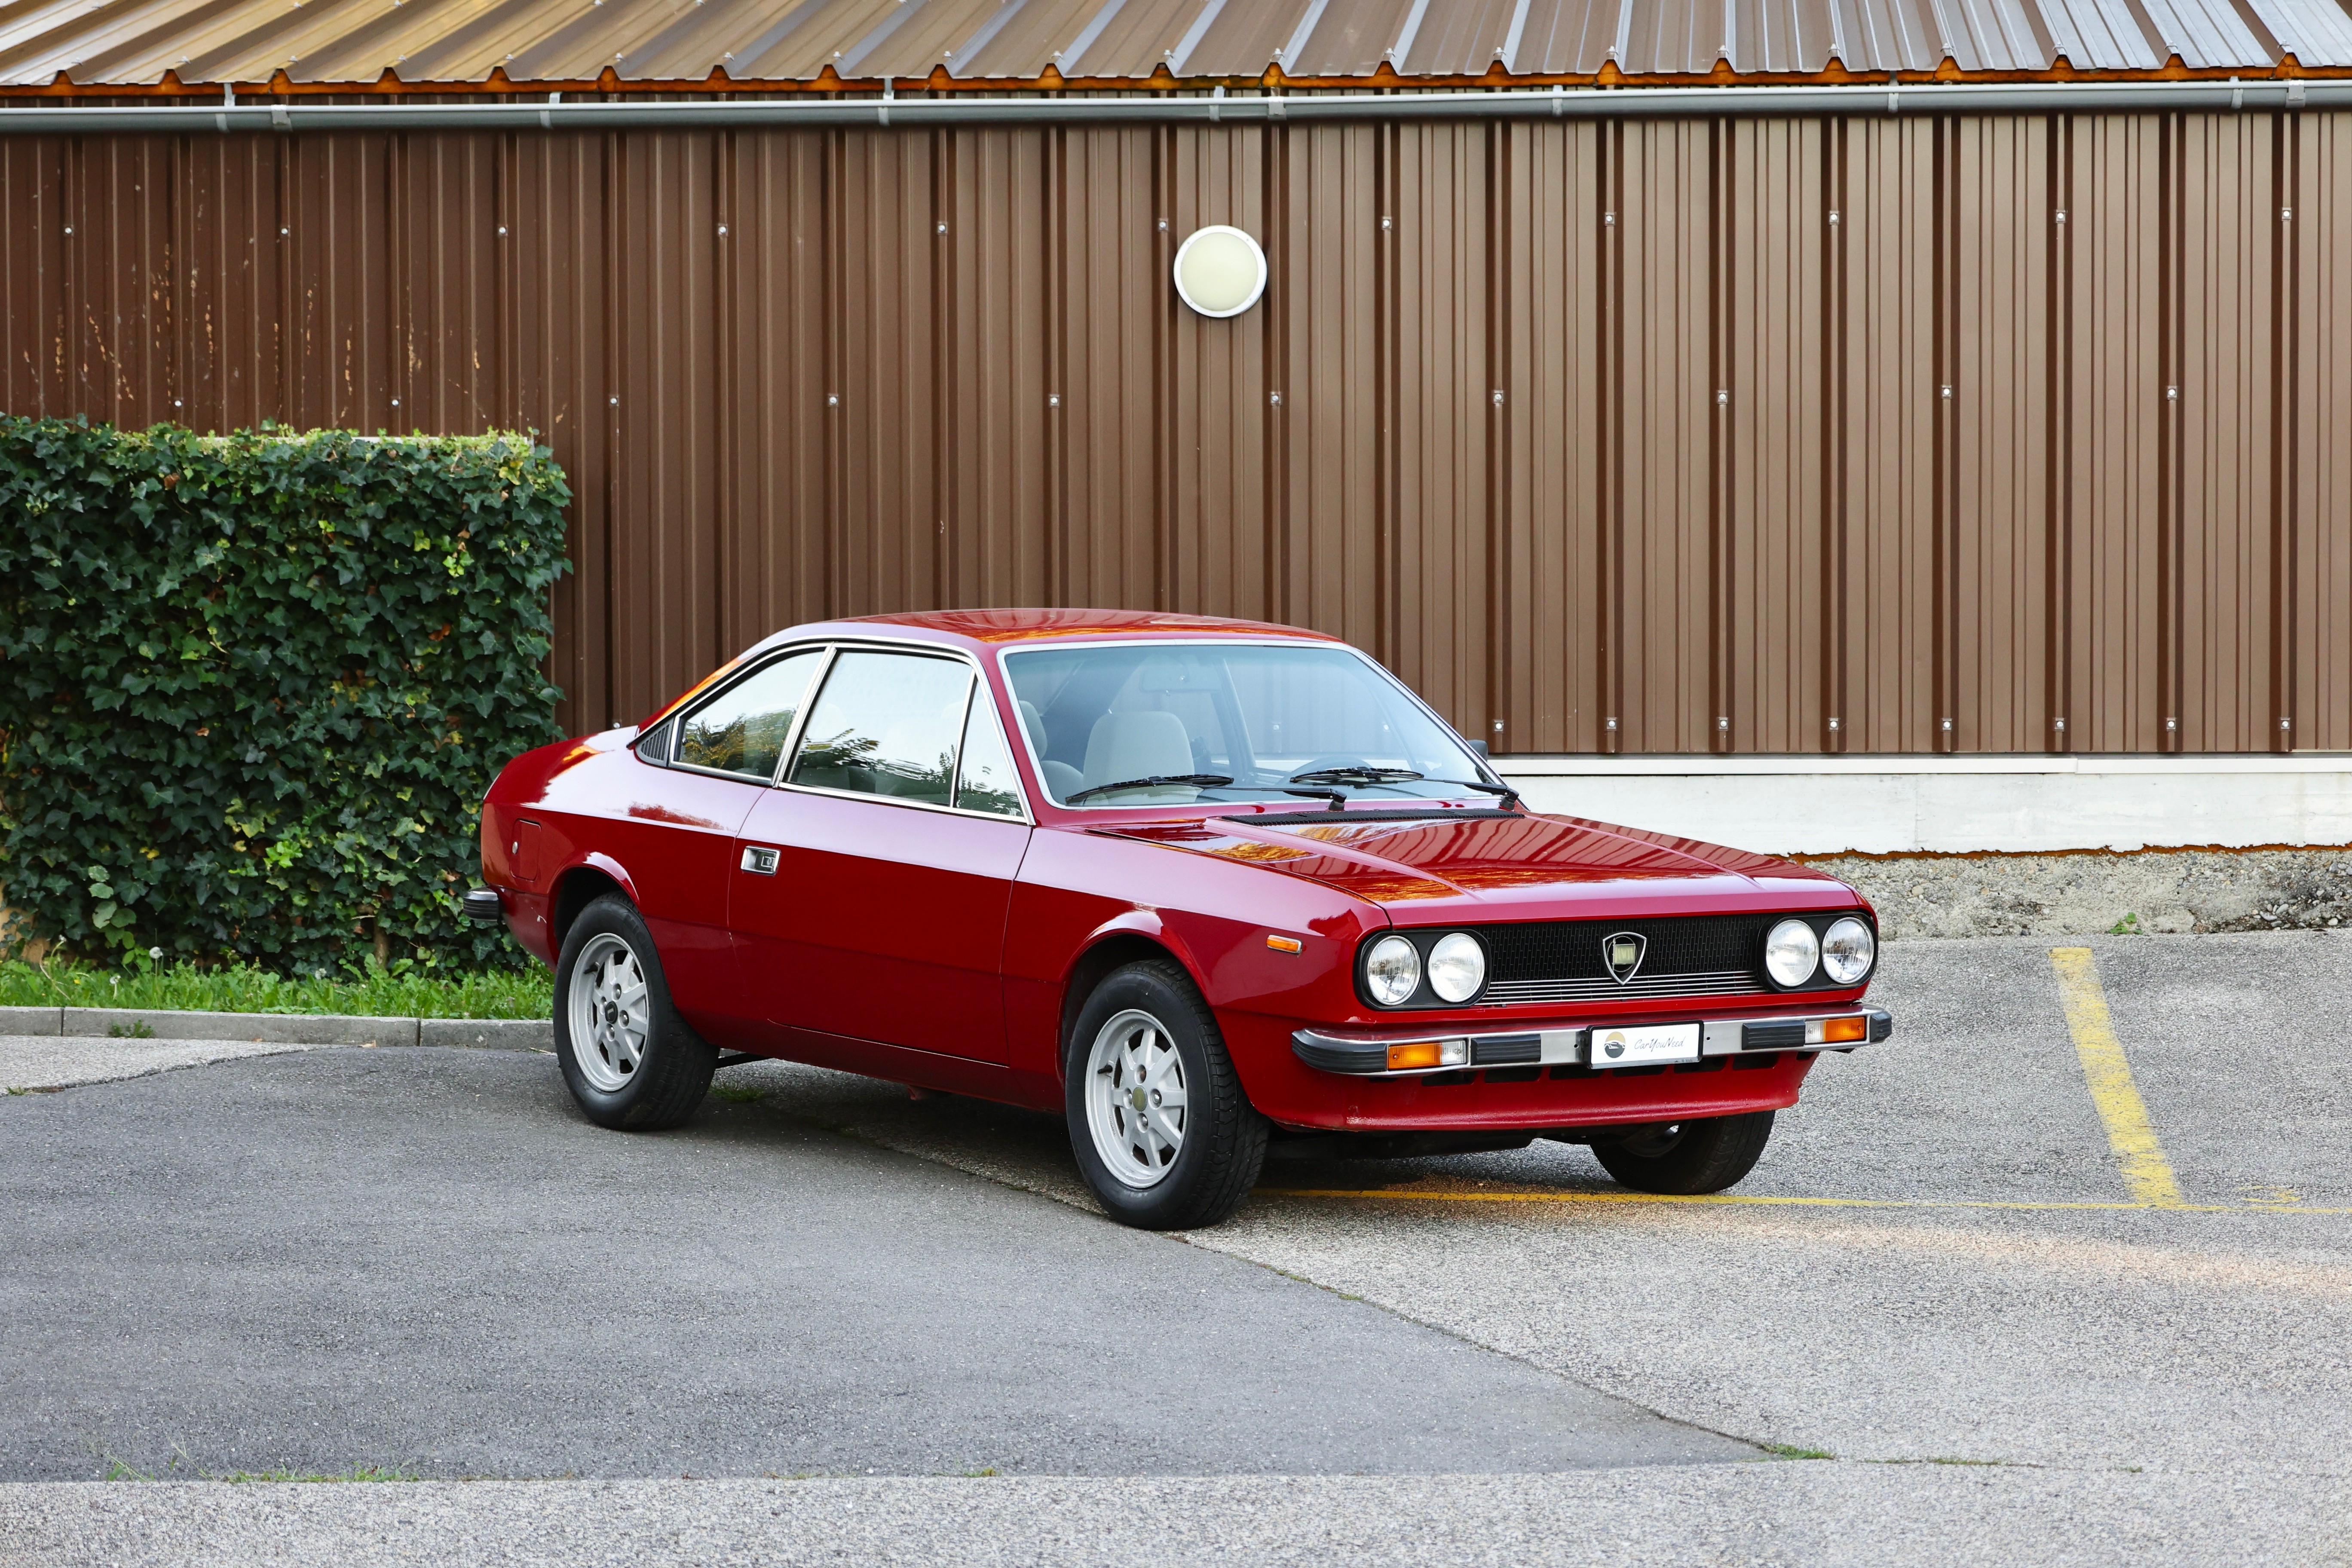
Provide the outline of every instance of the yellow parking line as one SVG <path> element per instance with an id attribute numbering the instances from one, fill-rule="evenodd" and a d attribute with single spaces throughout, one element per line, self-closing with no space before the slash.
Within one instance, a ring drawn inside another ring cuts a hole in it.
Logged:
<path id="1" fill-rule="evenodd" d="M 2091 1096 L 2105 1127 L 2110 1146 L 2127 1190 L 2141 1206 L 2173 1208 L 2189 1207 L 2159 1143 L 2112 1022 L 2092 951 L 2085 948 L 2057 948 L 2049 954 L 2059 981 L 2062 1003 Z"/>
<path id="2" fill-rule="evenodd" d="M 1908 1209 L 1969 1209 L 2048 1211 L 2164 1211 L 2190 1213 L 2352 1215 L 2352 1208 L 2263 1205 L 2193 1205 L 2186 1203 L 1864 1198 L 1724 1194 L 1686 1195 L 1599 1191 L 1504 1192 L 1419 1191 L 1407 1189 L 1287 1189 L 1259 1187 L 1255 1196 L 1335 1199 L 1381 1199 L 1395 1202 L 1465 1202 L 1475 1203 L 1740 1205 Z"/>

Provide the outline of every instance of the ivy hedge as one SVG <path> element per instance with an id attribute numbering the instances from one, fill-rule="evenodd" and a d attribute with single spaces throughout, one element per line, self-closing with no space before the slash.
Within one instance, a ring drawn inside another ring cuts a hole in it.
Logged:
<path id="1" fill-rule="evenodd" d="M 566 480 L 548 450 L 521 435 L 390 439 L 268 427 L 221 437 L 0 416 L 0 900 L 15 911 L 8 940 L 46 939 L 88 957 L 123 950 L 201 959 L 236 957 L 284 973 L 363 965 L 371 958 L 478 967 L 518 961 L 504 932 L 478 933 L 456 913 L 455 895 L 477 874 L 478 802 L 506 759 L 560 736 L 544 665 L 551 644 L 550 589 L 564 568 Z"/>

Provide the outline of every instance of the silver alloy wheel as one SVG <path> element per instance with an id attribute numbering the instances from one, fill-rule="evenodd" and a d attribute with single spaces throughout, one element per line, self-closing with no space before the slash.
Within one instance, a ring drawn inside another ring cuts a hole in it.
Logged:
<path id="1" fill-rule="evenodd" d="M 1148 1013 L 1129 1008 L 1110 1018 L 1097 1035 L 1087 1065 L 1087 1080 L 1084 1092 L 1088 1125 L 1097 1152 L 1115 1178 L 1130 1188 L 1150 1188 L 1164 1179 L 1181 1150 L 1187 1121 L 1187 1099 L 1181 1058 L 1160 1021 Z"/>
<path id="2" fill-rule="evenodd" d="M 607 932 L 593 937 L 583 947 L 573 964 L 569 990 L 569 1026 L 573 1057 L 583 1077 L 601 1093 L 617 1093 L 629 1086 L 641 1065 L 650 1027 L 650 1005 L 646 981 L 639 961 L 626 942 Z"/>

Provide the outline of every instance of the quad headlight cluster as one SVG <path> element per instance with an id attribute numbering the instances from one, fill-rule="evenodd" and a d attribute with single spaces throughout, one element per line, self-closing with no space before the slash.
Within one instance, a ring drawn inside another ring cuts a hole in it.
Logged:
<path id="1" fill-rule="evenodd" d="M 1874 961 L 1875 938 L 1865 921 L 1843 916 L 1818 935 L 1807 921 L 1794 918 L 1779 921 L 1767 935 L 1764 954 L 1765 970 L 1774 984 L 1787 990 L 1805 986 L 1818 975 L 1841 987 L 1860 983 L 1869 973 Z"/>
<path id="2" fill-rule="evenodd" d="M 1429 946 L 1425 959 L 1422 949 L 1402 935 L 1390 934 L 1373 945 L 1364 963 L 1365 989 L 1379 1006 L 1402 1006 L 1412 999 L 1425 980 L 1430 993 L 1444 1004 L 1462 1004 L 1475 996 L 1486 984 L 1487 963 L 1484 945 L 1465 931 L 1445 933 Z"/>

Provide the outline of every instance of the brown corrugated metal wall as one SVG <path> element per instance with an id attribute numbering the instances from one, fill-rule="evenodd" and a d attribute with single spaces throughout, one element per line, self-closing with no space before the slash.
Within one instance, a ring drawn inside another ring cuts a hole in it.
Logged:
<path id="1" fill-rule="evenodd" d="M 38 137 L 0 139 L 7 410 L 145 423 L 541 429 L 573 479 L 577 573 L 561 590 L 557 671 L 578 726 L 630 720 L 771 628 L 826 615 L 946 605 L 1087 603 L 1266 617 L 1324 626 L 1373 648 L 1465 730 L 1508 752 L 2201 752 L 2352 746 L 2352 114 L 2296 112 L 1318 125 Z M 1192 316 L 1166 284 L 1174 243 L 1202 222 L 1235 222 L 1265 242 L 1273 279 L 1262 305 L 1229 322 Z"/>

